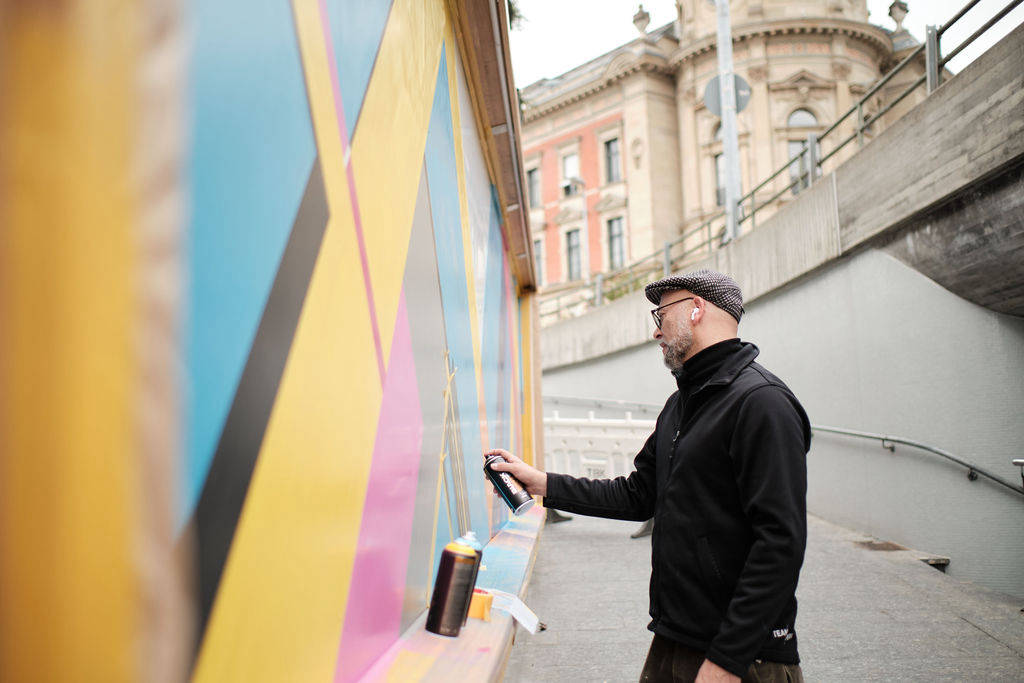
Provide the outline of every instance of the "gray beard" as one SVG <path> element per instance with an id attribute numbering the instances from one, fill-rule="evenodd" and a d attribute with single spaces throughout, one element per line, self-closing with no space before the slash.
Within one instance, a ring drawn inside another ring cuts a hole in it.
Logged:
<path id="1" fill-rule="evenodd" d="M 693 340 L 692 331 L 687 327 L 680 325 L 679 333 L 675 341 L 666 344 L 663 357 L 663 362 L 669 370 L 675 372 L 683 367 L 684 359 L 692 346 Z"/>
<path id="2" fill-rule="evenodd" d="M 675 372 L 683 367 L 685 355 L 688 348 L 680 348 L 679 344 L 667 345 L 664 355 L 663 360 L 666 367 L 671 371 Z"/>

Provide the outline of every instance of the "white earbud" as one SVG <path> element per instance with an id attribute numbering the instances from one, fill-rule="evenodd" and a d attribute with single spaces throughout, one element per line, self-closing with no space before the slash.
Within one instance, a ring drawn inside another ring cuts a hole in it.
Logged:
<path id="1" fill-rule="evenodd" d="M 698 312 L 698 308 L 694 308 L 691 313 L 691 321 L 695 321 Z"/>

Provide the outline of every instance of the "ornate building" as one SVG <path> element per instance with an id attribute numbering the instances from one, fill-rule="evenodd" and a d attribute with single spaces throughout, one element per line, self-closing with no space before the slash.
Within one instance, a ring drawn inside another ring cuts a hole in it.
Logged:
<path id="1" fill-rule="evenodd" d="M 678 0 L 676 21 L 649 32 L 642 5 L 633 20 L 640 34 L 634 40 L 554 78 L 540 80 L 522 89 L 523 145 L 538 280 L 549 291 L 575 286 L 599 273 L 613 271 L 652 252 L 721 211 L 723 173 L 718 119 L 703 103 L 704 88 L 717 73 L 715 6 L 713 0 Z M 906 3 L 894 2 L 889 14 L 897 21 L 895 32 L 869 23 L 866 0 L 732 0 L 731 9 L 735 72 L 751 85 L 750 103 L 737 117 L 743 194 L 787 163 L 811 133 L 819 134 L 857 103 L 875 81 L 919 44 L 901 25 Z M 925 71 L 922 56 L 879 91 L 862 107 L 864 120 L 884 108 Z M 866 142 L 925 96 L 921 87 L 877 119 L 863 137 Z M 757 194 L 758 204 L 787 187 L 801 172 L 796 164 Z M 822 143 L 824 154 L 855 132 L 857 116 L 851 116 Z M 850 144 L 825 163 L 825 173 L 857 150 Z M 792 199 L 803 185 L 799 181 L 772 204 L 773 208 Z"/>

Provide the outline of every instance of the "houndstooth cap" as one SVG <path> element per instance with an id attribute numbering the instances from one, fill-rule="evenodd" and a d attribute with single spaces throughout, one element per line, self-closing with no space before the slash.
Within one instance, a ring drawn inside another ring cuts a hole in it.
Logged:
<path id="1" fill-rule="evenodd" d="M 701 269 L 681 275 L 667 277 L 649 284 L 645 288 L 646 297 L 655 305 L 659 305 L 662 294 L 667 291 L 686 290 L 714 304 L 731 315 L 739 322 L 744 310 L 742 304 L 742 294 L 738 283 L 730 276 L 708 269 Z"/>

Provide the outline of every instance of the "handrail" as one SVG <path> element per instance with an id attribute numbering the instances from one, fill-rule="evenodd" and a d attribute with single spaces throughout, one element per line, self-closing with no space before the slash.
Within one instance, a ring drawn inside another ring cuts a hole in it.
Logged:
<path id="1" fill-rule="evenodd" d="M 812 425 L 812 430 L 881 441 L 882 447 L 894 452 L 895 448 L 894 444 L 898 443 L 914 447 L 940 456 L 964 467 L 968 470 L 967 476 L 969 480 L 974 481 L 979 474 L 1019 494 L 1024 495 L 1024 487 L 1019 487 L 977 466 L 967 462 L 955 455 L 942 449 L 917 441 L 896 436 L 883 435 L 819 425 Z"/>
<path id="2" fill-rule="evenodd" d="M 941 84 L 942 67 L 1024 1 L 1012 0 L 946 56 L 941 55 L 939 40 L 944 33 L 978 4 L 981 0 L 970 0 L 949 20 L 940 27 L 928 27 L 926 41 L 912 50 L 895 66 L 874 83 L 858 100 L 819 135 L 813 134 L 801 141 L 801 150 L 736 201 L 741 214 L 738 225 L 750 220 L 751 229 L 756 228 L 756 214 L 769 207 L 790 190 L 797 191 L 814 184 L 826 162 L 856 139 L 858 146 L 864 145 L 864 135 L 872 125 L 923 84 L 927 86 L 927 97 Z M 633 291 L 638 281 L 646 280 L 657 271 L 661 256 L 663 275 L 669 275 L 673 268 L 688 265 L 692 256 L 699 253 L 711 253 L 715 248 L 716 236 L 712 235 L 711 224 L 726 215 L 722 212 L 707 218 L 697 226 L 687 230 L 673 240 L 665 242 L 664 247 L 616 271 L 597 275 L 595 282 L 580 283 L 579 287 L 563 290 L 551 297 L 541 301 L 542 307 L 553 299 L 555 307 L 540 311 L 541 320 L 553 316 L 560 319 L 564 311 L 588 304 L 592 307 L 603 305 L 605 297 L 604 283 L 616 282 L 607 292 Z M 876 93 L 924 52 L 925 56 L 925 74 L 916 79 L 877 112 L 868 113 L 869 101 Z M 823 156 L 819 150 L 820 143 L 839 129 L 840 125 L 856 113 L 853 132 L 839 142 Z M 790 182 L 764 201 L 757 194 L 795 164 L 800 165 Z M 672 249 L 702 231 L 706 233 L 705 238 L 675 258 Z M 743 212 L 744 206 L 749 206 L 749 211 Z M 562 303 L 567 297 L 570 303 Z"/>
<path id="3" fill-rule="evenodd" d="M 968 4 L 963 7 L 947 22 L 937 29 L 937 33 L 940 35 L 953 25 L 982 0 L 971 0 Z"/>
<path id="4" fill-rule="evenodd" d="M 939 69 L 958 55 L 962 50 L 993 26 L 1016 7 L 1024 0 L 1013 0 L 998 13 L 966 39 L 948 55 L 938 61 Z"/>
<path id="5" fill-rule="evenodd" d="M 981 475 L 1019 494 L 1024 495 L 1024 485 L 1019 487 L 943 449 L 921 442 L 901 437 L 821 425 L 811 424 L 811 430 L 880 441 L 882 447 L 894 452 L 897 443 L 917 448 L 940 456 L 968 469 L 967 479 L 974 481 Z M 596 408 L 613 408 L 638 410 L 644 412 L 660 412 L 663 406 L 654 404 L 607 399 L 554 396 L 544 396 L 542 401 L 557 405 L 561 404 Z M 1016 466 L 1024 466 L 1024 459 L 1015 459 L 1012 463 Z M 1024 481 L 1024 467 L 1022 467 L 1022 481 Z"/>

